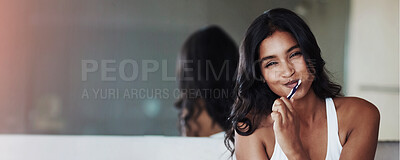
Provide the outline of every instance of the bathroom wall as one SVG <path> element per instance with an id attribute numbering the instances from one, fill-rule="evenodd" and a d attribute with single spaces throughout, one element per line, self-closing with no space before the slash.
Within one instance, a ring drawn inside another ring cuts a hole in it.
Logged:
<path id="1" fill-rule="evenodd" d="M 381 119 L 379 137 L 380 140 L 399 141 L 399 2 L 395 0 L 375 1 L 351 0 L 349 32 L 349 42 L 347 46 L 346 61 L 346 66 L 347 70 L 346 77 L 347 94 L 351 96 L 357 96 L 365 98 L 377 106 L 381 115 Z"/>

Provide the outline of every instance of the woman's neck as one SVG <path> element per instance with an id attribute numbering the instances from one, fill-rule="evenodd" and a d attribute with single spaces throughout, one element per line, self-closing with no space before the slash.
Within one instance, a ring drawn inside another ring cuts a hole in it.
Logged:
<path id="1" fill-rule="evenodd" d="M 310 88 L 309 92 L 303 97 L 301 99 L 297 99 L 293 101 L 293 106 L 299 117 L 302 125 L 309 126 L 313 124 L 315 120 L 318 120 L 320 116 L 324 114 L 324 112 L 325 100 L 323 100 L 316 96 L 316 95 L 312 89 Z"/>

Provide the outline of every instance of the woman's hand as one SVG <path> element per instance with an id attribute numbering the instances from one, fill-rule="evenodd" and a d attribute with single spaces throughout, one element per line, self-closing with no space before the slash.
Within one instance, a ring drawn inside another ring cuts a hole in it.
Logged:
<path id="1" fill-rule="evenodd" d="M 280 99 L 276 99 L 273 105 L 272 110 L 271 117 L 274 122 L 273 127 L 274 132 L 277 140 L 280 146 L 284 152 L 288 159 L 310 159 L 304 150 L 301 142 L 299 133 L 300 125 L 299 120 L 295 111 L 292 105 L 293 100 L 289 101 L 286 97 L 281 97 Z"/>

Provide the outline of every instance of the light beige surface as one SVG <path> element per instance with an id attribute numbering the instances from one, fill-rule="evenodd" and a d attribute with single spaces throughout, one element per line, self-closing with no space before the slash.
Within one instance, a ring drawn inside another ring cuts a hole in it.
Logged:
<path id="1" fill-rule="evenodd" d="M 361 0 L 352 0 L 350 7 L 349 40 L 347 57 L 348 59 L 346 63 L 347 67 L 347 95 L 352 95 L 364 98 L 376 105 L 379 109 L 381 114 L 381 122 L 380 127 L 379 140 L 399 140 L 399 47 L 399 4 L 398 0 L 369 1 Z"/>
<path id="2" fill-rule="evenodd" d="M 0 159 L 9 160 L 100 160 L 219 160 L 228 160 L 229 154 L 226 150 L 220 135 L 216 138 L 197 138 L 177 137 L 155 136 L 66 136 L 44 135 L 0 135 Z M 379 142 L 375 159 L 378 160 L 395 160 L 399 158 L 399 142 Z"/>
<path id="3" fill-rule="evenodd" d="M 0 158 L 6 160 L 24 160 L 28 159 L 33 160 L 198 160 L 227 160 L 230 154 L 226 149 L 223 142 L 223 138 L 199 138 L 177 137 L 155 136 L 67 136 L 33 135 L 0 135 Z"/>

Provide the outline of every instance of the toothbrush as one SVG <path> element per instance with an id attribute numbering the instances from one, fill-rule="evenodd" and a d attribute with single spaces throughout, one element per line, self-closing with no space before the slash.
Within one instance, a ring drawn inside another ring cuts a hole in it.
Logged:
<path id="1" fill-rule="evenodd" d="M 287 99 L 291 99 L 297 90 L 300 84 L 301 84 L 301 80 L 299 80 L 297 84 L 291 91 L 287 97 Z"/>

